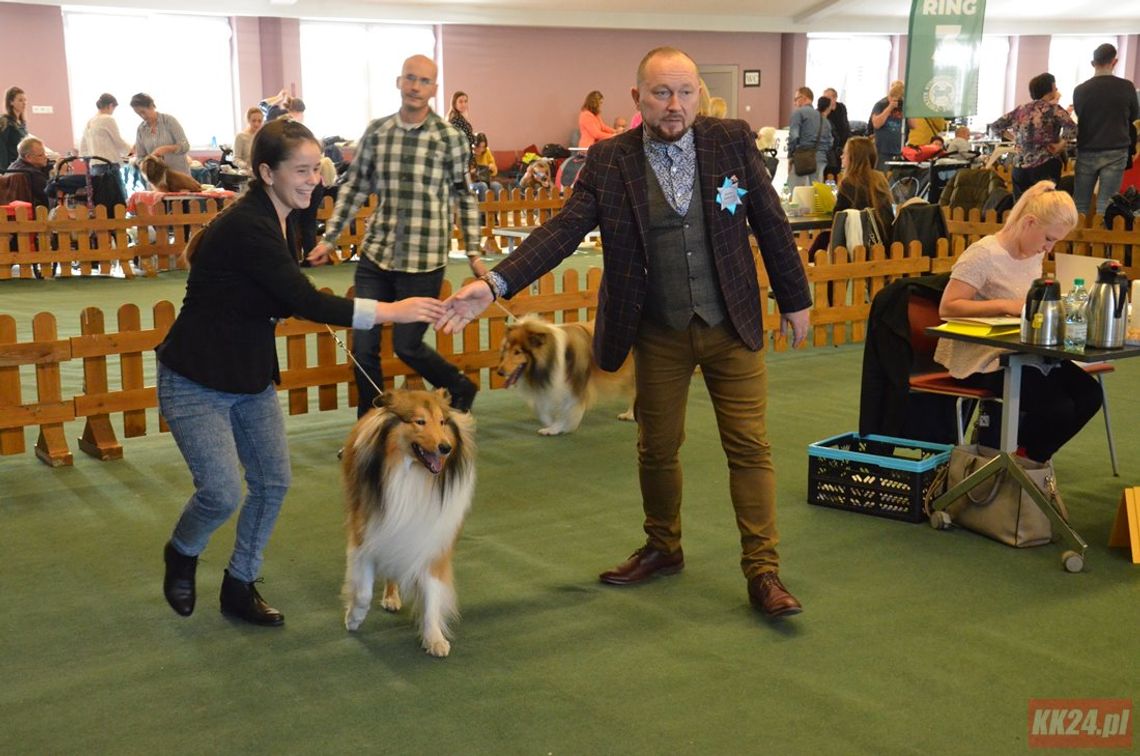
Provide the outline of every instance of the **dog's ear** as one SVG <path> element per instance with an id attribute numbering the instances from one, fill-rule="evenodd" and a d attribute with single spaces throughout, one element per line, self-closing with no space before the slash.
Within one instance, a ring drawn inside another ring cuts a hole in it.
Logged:
<path id="1" fill-rule="evenodd" d="M 448 389 L 444 388 L 438 388 L 433 393 L 439 398 L 444 406 L 450 406 L 451 395 Z"/>
<path id="2" fill-rule="evenodd" d="M 528 335 L 528 344 L 533 348 L 540 348 L 547 342 L 547 334 L 540 332 L 533 332 Z"/>

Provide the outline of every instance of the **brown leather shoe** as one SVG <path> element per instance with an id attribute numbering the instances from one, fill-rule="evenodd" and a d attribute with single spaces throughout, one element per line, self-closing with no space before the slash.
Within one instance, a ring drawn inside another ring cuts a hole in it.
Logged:
<path id="1" fill-rule="evenodd" d="M 771 618 L 790 616 L 802 612 L 803 608 L 799 601 L 784 587 L 776 572 L 765 572 L 750 579 L 748 585 L 748 593 L 751 604 Z"/>
<path id="2" fill-rule="evenodd" d="M 684 568 L 683 552 L 679 549 L 671 555 L 645 545 L 633 553 L 627 560 L 611 570 L 598 575 L 601 582 L 613 585 L 628 585 L 638 583 L 656 575 L 671 575 L 680 571 Z"/>

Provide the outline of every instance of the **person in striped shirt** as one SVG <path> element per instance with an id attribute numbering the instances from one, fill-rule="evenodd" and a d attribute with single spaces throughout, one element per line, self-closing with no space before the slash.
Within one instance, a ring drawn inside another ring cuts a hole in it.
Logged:
<path id="1" fill-rule="evenodd" d="M 468 183 L 470 147 L 466 136 L 431 110 L 431 100 L 437 89 L 437 65 L 429 58 L 418 54 L 405 60 L 397 85 L 402 101 L 400 111 L 370 123 L 357 145 L 357 151 L 323 237 L 307 258 L 314 265 L 326 262 L 343 230 L 372 193 L 379 198 L 361 244 L 355 279 L 356 295 L 389 302 L 412 296 L 439 296 L 452 240 L 452 207 L 456 209 L 471 268 L 477 276 L 487 272 L 479 258 L 480 231 L 477 200 Z M 397 356 L 434 386 L 448 389 L 454 409 L 469 411 L 479 387 L 423 341 L 426 323 L 394 325 L 393 346 Z M 357 363 L 358 417 L 371 410 L 382 377 L 379 357 L 380 333 L 379 325 L 353 333 L 353 355 Z"/>

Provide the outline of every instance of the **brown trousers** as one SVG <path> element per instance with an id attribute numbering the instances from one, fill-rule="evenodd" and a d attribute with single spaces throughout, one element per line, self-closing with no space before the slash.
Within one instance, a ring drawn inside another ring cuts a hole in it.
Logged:
<path id="1" fill-rule="evenodd" d="M 700 366 L 714 409 L 722 446 L 729 466 L 730 494 L 742 543 L 741 567 L 747 579 L 761 573 L 778 570 L 778 536 L 775 519 L 775 474 L 765 424 L 767 390 L 764 352 L 749 350 L 727 323 L 710 328 L 696 318 L 686 330 L 677 331 L 643 320 L 635 347 L 639 473 L 649 546 L 669 554 L 680 549 L 682 480 L 679 451 L 684 439 L 685 412 L 692 374 Z"/>

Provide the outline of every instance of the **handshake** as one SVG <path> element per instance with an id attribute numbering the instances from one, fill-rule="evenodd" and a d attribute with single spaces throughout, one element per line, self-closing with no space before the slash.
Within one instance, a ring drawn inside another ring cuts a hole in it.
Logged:
<path id="1" fill-rule="evenodd" d="M 485 280 L 476 280 L 466 285 L 444 301 L 431 297 L 410 297 L 392 302 L 377 301 L 375 323 L 431 323 L 436 330 L 451 334 L 462 329 L 480 315 L 494 299 L 490 286 Z"/>
<path id="2" fill-rule="evenodd" d="M 469 260 L 472 271 L 479 279 L 464 286 L 445 301 L 430 297 L 411 297 L 393 302 L 377 302 L 376 322 L 410 323 L 414 322 L 431 323 L 436 330 L 452 334 L 462 329 L 480 315 L 495 299 L 489 282 L 483 278 L 489 272 L 477 255 L 470 255 Z M 321 265 L 332 261 L 333 246 L 322 239 L 308 254 L 306 258 L 311 265 Z"/>

